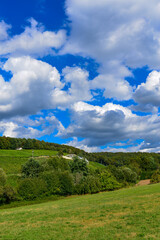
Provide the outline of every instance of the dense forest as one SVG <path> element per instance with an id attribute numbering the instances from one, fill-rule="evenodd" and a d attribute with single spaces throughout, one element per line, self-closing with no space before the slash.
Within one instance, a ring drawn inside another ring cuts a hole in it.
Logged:
<path id="1" fill-rule="evenodd" d="M 63 196 L 77 194 L 96 193 L 102 191 L 109 191 L 134 185 L 141 179 L 151 179 L 151 183 L 160 182 L 160 155 L 156 153 L 143 153 L 139 152 L 135 153 L 111 153 L 107 152 L 95 153 L 88 153 L 82 150 L 73 147 L 40 141 L 35 139 L 25 139 L 4 137 L 0 137 L 0 149 L 7 149 L 6 151 L 12 151 L 11 154 L 13 154 L 13 150 L 18 149 L 23 149 L 23 151 L 18 151 L 20 157 L 28 149 L 33 149 L 39 151 L 44 150 L 53 152 L 55 154 L 48 156 L 43 156 L 44 158 L 31 157 L 25 158 L 25 162 L 20 167 L 20 171 L 15 174 L 6 174 L 1 165 L 1 160 L 0 163 L 0 204 L 9 203 L 13 201 L 21 201 L 41 199 L 53 196 Z M 9 166 L 10 162 L 18 161 L 14 157 L 7 155 L 3 161 Z M 74 155 L 73 159 L 65 160 L 62 156 L 73 153 Z"/>

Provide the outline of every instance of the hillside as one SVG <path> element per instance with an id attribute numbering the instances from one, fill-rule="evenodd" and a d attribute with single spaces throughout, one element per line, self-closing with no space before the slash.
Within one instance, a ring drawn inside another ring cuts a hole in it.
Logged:
<path id="1" fill-rule="evenodd" d="M 60 240 L 70 240 L 74 239 L 81 240 L 104 240 L 108 239 L 111 240 L 120 239 L 118 240 L 131 239 L 136 240 L 141 239 L 156 240 L 160 239 L 160 208 L 159 204 L 160 196 L 160 184 L 156 184 L 146 186 L 134 187 L 127 189 L 118 190 L 113 192 L 108 192 L 90 195 L 70 197 L 66 199 L 34 205 L 21 207 L 10 209 L 6 209 L 0 210 L 0 239 L 4 240 L 8 239 L 13 240 L 49 240 L 53 239 Z"/>
<path id="2" fill-rule="evenodd" d="M 78 149 L 61 145 L 55 148 L 53 144 L 33 139 L 18 139 L 1 137 L 0 142 L 8 143 L 11 148 L 23 143 L 23 148 L 18 149 L 0 149 L 0 205 L 13 202 L 17 202 L 33 201 L 37 202 L 40 200 L 53 199 L 71 195 L 79 195 L 96 193 L 106 191 L 111 191 L 126 187 L 133 186 L 140 180 L 151 179 L 151 183 L 156 183 L 160 182 L 160 155 L 153 153 L 102 153 L 87 153 Z M 33 149 L 24 148 L 30 143 Z M 43 149 L 35 149 L 42 147 L 43 145 Z"/>

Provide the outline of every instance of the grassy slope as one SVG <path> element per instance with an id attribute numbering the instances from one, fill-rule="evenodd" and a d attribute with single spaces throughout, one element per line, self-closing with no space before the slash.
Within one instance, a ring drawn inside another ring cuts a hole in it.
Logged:
<path id="1" fill-rule="evenodd" d="M 7 175 L 8 182 L 11 186 L 16 187 L 17 185 L 17 180 L 18 180 L 21 169 L 21 167 L 28 159 L 28 158 L 32 157 L 32 153 L 34 157 L 35 157 L 40 161 L 44 159 L 43 157 L 48 156 L 54 156 L 58 154 L 58 152 L 57 151 L 47 150 L 0 150 L 0 168 L 3 168 Z M 92 169 L 100 168 L 104 168 L 105 166 L 95 162 L 90 162 L 89 167 Z"/>
<path id="2" fill-rule="evenodd" d="M 40 160 L 41 158 L 38 157 L 43 156 L 54 156 L 58 153 L 57 151 L 47 150 L 0 150 L 0 168 L 3 168 L 7 175 L 8 182 L 11 186 L 16 187 L 17 185 L 17 180 L 18 180 L 21 169 L 21 167 L 28 159 L 28 158 L 32 157 L 32 153 L 33 155 L 33 156 Z"/>
<path id="3" fill-rule="evenodd" d="M 0 239 L 3 240 L 56 240 L 94 240 L 141 239 L 160 239 L 160 184 L 159 184 L 145 186 L 135 187 L 128 189 L 124 189 L 113 192 L 109 192 L 92 195 L 78 196 L 80 197 L 75 196 L 53 202 L 44 203 L 36 205 L 0 210 Z"/>
<path id="4" fill-rule="evenodd" d="M 0 168 L 3 168 L 6 173 L 9 174 L 16 174 L 20 173 L 21 165 L 25 163 L 26 162 L 28 158 L 32 156 L 32 150 L 0 150 Z M 56 151 L 46 150 L 35 150 L 33 151 L 33 155 L 34 157 L 45 156 L 52 156 L 57 154 L 57 152 Z"/>

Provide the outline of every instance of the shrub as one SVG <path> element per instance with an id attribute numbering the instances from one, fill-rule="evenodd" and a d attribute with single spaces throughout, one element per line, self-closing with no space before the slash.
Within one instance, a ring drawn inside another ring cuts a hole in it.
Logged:
<path id="1" fill-rule="evenodd" d="M 38 177 L 40 173 L 41 173 L 43 169 L 39 162 L 32 158 L 30 158 L 22 167 L 22 171 L 21 169 L 22 175 L 23 177 L 27 178 L 32 177 L 30 178 L 37 177 Z"/>
<path id="2" fill-rule="evenodd" d="M 54 171 L 49 171 L 51 172 L 46 172 L 42 173 L 41 177 L 46 184 L 47 189 L 47 193 L 50 195 L 55 194 L 60 194 L 60 182 L 59 178 L 58 173 Z"/>
<path id="3" fill-rule="evenodd" d="M 155 171 L 151 177 L 151 183 L 159 183 L 160 181 L 160 170 L 156 170 L 158 171 Z"/>
<path id="4" fill-rule="evenodd" d="M 1 167 L 0 170 L 0 186 L 4 186 L 6 183 L 7 177 L 3 169 Z"/>
<path id="5" fill-rule="evenodd" d="M 101 190 L 105 191 L 108 190 L 112 190 L 120 188 L 121 186 L 117 181 L 115 177 L 109 172 L 108 171 L 104 171 L 99 175 L 101 186 Z"/>
<path id="6" fill-rule="evenodd" d="M 80 194 L 95 193 L 99 192 L 101 189 L 101 184 L 98 177 L 96 177 L 92 175 L 88 175 L 88 176 L 82 178 L 80 182 L 79 183 L 75 185 L 74 192 L 76 194 Z"/>
<path id="7" fill-rule="evenodd" d="M 9 203 L 12 201 L 16 200 L 16 193 L 12 187 L 10 186 L 6 186 L 2 187 L 1 185 L 0 190 L 0 204 Z"/>
<path id="8" fill-rule="evenodd" d="M 65 172 L 61 172 L 59 173 L 60 187 L 60 191 L 61 195 L 71 195 L 73 192 L 73 176 L 67 171 Z"/>
<path id="9" fill-rule="evenodd" d="M 57 157 L 53 157 L 51 158 L 50 158 L 44 161 L 42 164 L 45 171 L 57 170 L 58 171 L 65 171 L 69 170 L 69 167 L 68 162 L 61 158 Z"/>
<path id="10" fill-rule="evenodd" d="M 115 177 L 116 175 L 117 180 L 131 183 L 136 183 L 137 179 L 137 174 L 129 168 L 127 167 L 121 167 L 117 168 L 115 172 Z"/>
<path id="11" fill-rule="evenodd" d="M 32 200 L 37 198 L 41 198 L 39 197 L 44 196 L 47 191 L 47 188 L 45 183 L 42 179 L 36 178 L 28 178 L 21 180 L 21 181 L 18 187 L 18 194 L 25 200 Z"/>
<path id="12" fill-rule="evenodd" d="M 72 173 L 81 172 L 84 174 L 82 175 L 86 175 L 84 176 L 88 175 L 88 171 L 87 162 L 83 159 L 77 158 L 79 157 L 74 157 L 73 161 L 70 161 L 69 166 L 70 164 L 70 168 Z"/>

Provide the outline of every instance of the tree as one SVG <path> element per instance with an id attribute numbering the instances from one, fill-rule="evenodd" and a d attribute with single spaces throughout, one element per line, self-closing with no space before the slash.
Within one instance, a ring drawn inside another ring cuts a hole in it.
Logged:
<path id="1" fill-rule="evenodd" d="M 121 186 L 116 179 L 111 173 L 107 171 L 104 171 L 99 175 L 100 179 L 101 187 L 103 191 L 108 190 L 112 190 L 120 188 Z"/>
<path id="2" fill-rule="evenodd" d="M 80 172 L 84 173 L 82 174 L 86 176 L 87 174 L 88 176 L 88 171 L 87 162 L 83 159 L 77 158 L 79 157 L 74 157 L 73 161 L 70 162 L 70 168 L 72 173 Z"/>
<path id="3" fill-rule="evenodd" d="M 159 183 L 160 181 L 160 170 L 156 170 L 158 171 L 155 171 L 151 177 L 151 183 Z"/>
<path id="4" fill-rule="evenodd" d="M 0 170 L 0 186 L 4 186 L 6 183 L 7 177 L 3 169 L 1 167 Z"/>
<path id="5" fill-rule="evenodd" d="M 32 158 L 31 158 L 22 166 L 22 170 L 21 170 L 23 178 L 24 177 L 38 177 L 40 173 L 41 173 L 43 169 L 39 162 Z"/>

